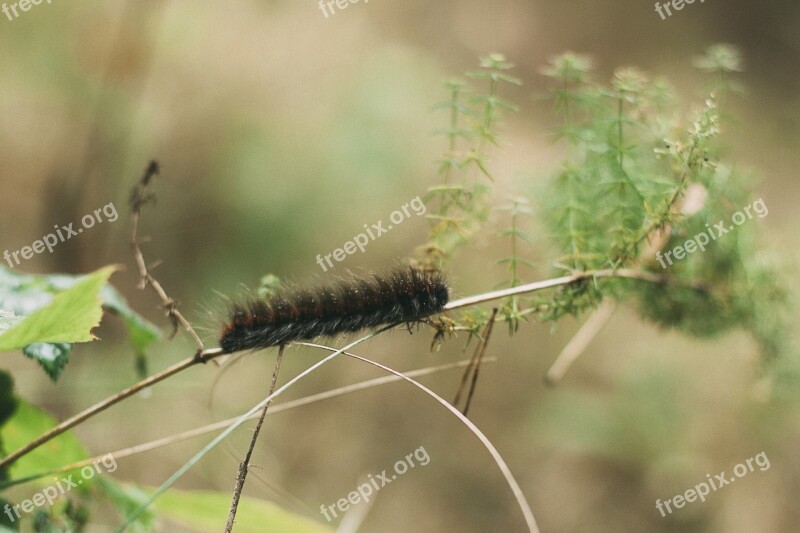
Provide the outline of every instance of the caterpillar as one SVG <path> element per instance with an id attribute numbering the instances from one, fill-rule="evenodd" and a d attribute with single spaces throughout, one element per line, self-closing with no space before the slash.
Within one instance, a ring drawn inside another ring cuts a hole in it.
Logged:
<path id="1" fill-rule="evenodd" d="M 222 328 L 220 345 L 224 353 L 282 345 L 293 341 L 308 340 L 398 323 L 412 323 L 441 312 L 449 300 L 449 289 L 441 273 L 424 271 L 412 266 L 399 266 L 384 274 L 374 274 L 368 277 L 353 277 L 311 290 L 302 288 L 282 289 L 274 297 L 267 299 L 252 299 L 246 303 L 233 305 L 228 322 Z"/>

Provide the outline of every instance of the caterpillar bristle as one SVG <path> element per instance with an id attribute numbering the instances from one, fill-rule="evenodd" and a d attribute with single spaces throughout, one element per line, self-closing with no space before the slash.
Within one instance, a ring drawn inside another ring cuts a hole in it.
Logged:
<path id="1" fill-rule="evenodd" d="M 220 345 L 225 353 L 251 349 L 260 349 L 296 341 L 332 336 L 342 333 L 350 333 L 396 323 L 412 323 L 441 312 L 448 301 L 449 290 L 441 273 L 425 271 L 412 266 L 402 266 L 383 274 L 374 274 L 368 277 L 345 279 L 314 289 L 283 289 L 271 299 L 252 299 L 245 304 L 234 305 L 228 322 L 223 326 Z"/>

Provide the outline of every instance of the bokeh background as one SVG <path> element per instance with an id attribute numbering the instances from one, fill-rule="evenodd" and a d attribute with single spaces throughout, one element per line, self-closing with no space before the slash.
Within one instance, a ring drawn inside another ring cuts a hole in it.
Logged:
<path id="1" fill-rule="evenodd" d="M 800 4 L 790 1 L 695 2 L 663 21 L 646 0 L 361 1 L 325 19 L 314 0 L 237 2 L 121 0 L 65 2 L 37 5 L 12 22 L 0 16 L 0 248 L 15 250 L 111 201 L 121 213 L 117 222 L 102 224 L 17 268 L 30 272 L 87 272 L 110 262 L 127 265 L 112 280 L 138 311 L 168 330 L 152 292 L 138 292 L 128 241 L 127 199 L 132 186 L 152 157 L 162 163 L 157 205 L 146 208 L 140 231 L 152 239 L 142 247 L 147 259 L 163 261 L 153 272 L 212 346 L 229 297 L 241 297 L 268 272 L 298 283 L 325 278 L 315 260 L 437 183 L 436 162 L 446 146 L 433 132 L 446 126 L 446 116 L 431 109 L 447 96 L 441 82 L 475 68 L 480 55 L 504 53 L 524 83 L 503 93 L 520 108 L 502 126 L 507 142 L 491 155 L 497 205 L 508 192 L 532 197 L 564 153 L 550 135 L 557 122 L 540 69 L 551 55 L 570 50 L 594 56 L 597 80 L 607 80 L 616 66 L 631 65 L 670 78 L 688 102 L 701 100 L 702 79 L 690 61 L 712 43 L 729 42 L 742 48 L 747 96 L 733 104 L 739 128 L 724 133 L 730 157 L 762 178 L 757 190 L 770 209 L 762 224 L 766 240 L 796 263 L 800 232 L 797 177 L 800 116 Z M 483 368 L 471 416 L 507 459 L 544 531 L 796 532 L 800 491 L 800 397 L 772 398 L 756 345 L 741 331 L 703 341 L 659 330 L 622 307 L 557 389 L 543 385 L 543 375 L 580 323 L 569 318 L 554 325 L 528 323 L 511 339 L 498 327 L 488 354 L 499 360 Z M 432 459 L 380 492 L 360 531 L 522 531 L 525 525 L 506 484 L 482 446 L 455 418 L 408 385 L 392 384 L 269 417 L 253 460 L 258 467 L 245 492 L 323 522 L 318 507 L 344 497 L 366 474 L 377 473 L 422 445 Z M 247 356 L 223 372 L 212 365 L 190 370 L 78 427 L 76 433 L 94 453 L 104 453 L 241 413 L 266 394 L 275 353 L 267 351 Z M 53 385 L 33 362 L 9 353 L 0 362 L 15 374 L 19 394 L 62 419 L 136 380 L 132 357 L 119 323 L 109 316 L 98 331 L 103 342 L 78 347 L 64 376 Z M 487 291 L 504 278 L 495 261 L 507 247 L 493 232 L 504 223 L 495 212 L 482 236 L 457 254 L 447 271 L 456 297 Z M 457 337 L 432 354 L 428 331 L 390 333 L 363 345 L 359 351 L 398 369 L 409 370 L 463 359 L 466 336 Z M 337 271 L 384 268 L 426 240 L 427 221 L 415 216 L 336 267 Z M 772 465 L 662 519 L 653 505 L 764 450 Z M 180 488 L 229 491 L 251 432 L 242 429 L 178 483 Z M 117 479 L 158 486 L 208 440 L 201 438 L 120 461 Z M 287 400 L 380 375 L 371 368 L 343 358 L 290 390 Z M 192 343 L 180 334 L 150 350 L 150 368 L 159 369 L 192 353 Z M 318 351 L 289 349 L 281 374 L 286 379 L 320 357 Z M 422 380 L 448 399 L 455 393 L 461 375 L 454 371 Z M 91 527 L 104 532 L 116 519 L 99 513 Z M 528 258 L 546 266 L 552 258 L 533 248 Z M 541 226 L 534 215 L 526 228 L 535 235 Z"/>

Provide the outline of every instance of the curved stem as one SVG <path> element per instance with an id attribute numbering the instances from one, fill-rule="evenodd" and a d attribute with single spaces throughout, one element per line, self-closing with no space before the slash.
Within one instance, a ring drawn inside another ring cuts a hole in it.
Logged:
<path id="1" fill-rule="evenodd" d="M 53 427 L 32 441 L 0 460 L 0 469 L 10 464 L 43 444 L 128 397 L 146 388 L 188 368 L 198 363 L 197 358 L 193 357 L 184 360 L 125 389 L 88 408 Z"/>
<path id="2" fill-rule="evenodd" d="M 126 517 L 125 522 L 115 529 L 115 533 L 121 533 L 132 523 L 181 477 L 237 428 L 245 422 L 253 415 L 270 403 L 273 399 L 284 392 L 300 380 L 335 358 L 346 350 L 355 346 L 383 332 L 396 326 L 396 323 L 373 332 L 368 335 L 350 343 L 341 349 L 333 349 L 333 353 L 322 359 L 299 374 L 280 387 L 238 418 L 201 450 L 196 454 L 154 492 L 136 509 Z"/>
<path id="3" fill-rule="evenodd" d="M 659 284 L 679 284 L 674 279 L 664 275 L 636 269 L 607 269 L 603 270 L 596 270 L 574 273 L 570 275 L 499 290 L 460 299 L 452 301 L 445 306 L 444 310 L 452 310 L 512 296 L 564 285 L 591 278 L 617 278 L 630 279 Z M 705 286 L 701 283 L 687 284 L 687 286 L 696 290 L 704 290 Z"/>
<path id="4" fill-rule="evenodd" d="M 207 362 L 223 355 L 222 348 L 213 348 L 198 352 L 195 356 L 184 360 L 125 389 L 103 400 L 55 426 L 29 443 L 0 460 L 0 469 L 7 466 L 34 449 L 90 418 L 142 390 L 197 364 Z M 677 282 L 668 276 L 635 269 L 609 269 L 575 273 L 567 276 L 521 285 L 515 287 L 481 294 L 452 301 L 443 310 L 452 310 L 507 297 L 573 283 L 582 280 L 593 278 L 622 278 L 660 284 L 681 284 L 697 290 L 706 290 L 703 283 L 686 284 Z"/>
<path id="5" fill-rule="evenodd" d="M 189 430 L 151 441 L 98 455 L 51 470 L 0 483 L 0 490 L 4 490 L 13 486 L 19 485 L 41 478 L 66 472 L 90 465 L 109 456 L 119 459 L 132 456 L 171 445 L 213 432 L 223 430 L 236 421 L 236 418 L 229 418 Z M 269 409 L 268 416 L 314 403 L 401 380 L 398 376 L 386 376 L 364 381 L 281 403 Z M 416 377 L 425 376 L 444 371 L 468 366 L 472 362 L 468 359 L 452 363 L 408 371 L 403 374 L 409 377 Z M 482 360 L 486 363 L 493 363 L 498 360 L 493 357 L 488 357 Z M 250 417 L 251 421 L 258 418 L 259 414 L 255 414 Z"/>
<path id="6" fill-rule="evenodd" d="M 521 510 L 530 533 L 539 533 L 538 525 L 519 485 L 516 481 L 510 469 L 498 451 L 491 442 L 476 425 L 443 398 L 425 386 L 399 372 L 379 363 L 343 350 L 339 351 L 350 357 L 377 367 L 404 380 L 418 388 L 433 398 L 454 415 L 474 433 L 489 452 L 505 478 L 515 497 Z M 302 342 L 297 344 L 333 351 L 336 349 L 322 345 Z"/>

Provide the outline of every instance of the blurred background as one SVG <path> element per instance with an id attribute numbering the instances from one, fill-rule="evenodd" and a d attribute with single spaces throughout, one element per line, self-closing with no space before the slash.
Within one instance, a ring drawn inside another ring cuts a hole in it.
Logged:
<path id="1" fill-rule="evenodd" d="M 762 227 L 771 245 L 797 261 L 800 230 L 797 177 L 800 118 L 800 4 L 788 1 L 695 2 L 662 21 L 650 1 L 549 0 L 359 2 L 326 17 L 313 0 L 243 2 L 80 1 L 36 5 L 13 20 L 0 15 L 0 248 L 14 250 L 113 201 L 120 219 L 103 223 L 16 268 L 30 273 L 84 273 L 113 262 L 126 265 L 112 280 L 136 310 L 168 330 L 153 293 L 138 291 L 129 242 L 127 197 L 151 158 L 161 162 L 156 204 L 145 208 L 139 232 L 151 238 L 142 248 L 148 261 L 161 260 L 153 273 L 213 347 L 229 297 L 240 298 L 268 272 L 298 284 L 326 278 L 315 261 L 438 182 L 436 162 L 447 146 L 433 131 L 447 126 L 446 114 L 431 108 L 448 97 L 442 81 L 476 68 L 479 56 L 503 52 L 524 84 L 503 93 L 520 108 L 504 122 L 505 145 L 491 153 L 496 205 L 509 193 L 533 195 L 564 154 L 551 135 L 557 122 L 540 69 L 551 56 L 569 50 L 593 56 L 598 80 L 606 81 L 617 66 L 633 65 L 671 79 L 687 102 L 702 101 L 702 81 L 690 59 L 718 41 L 732 43 L 744 52 L 746 97 L 733 103 L 739 128 L 724 133 L 731 159 L 762 177 L 756 191 L 770 209 Z M 703 341 L 657 329 L 623 306 L 557 388 L 544 386 L 543 375 L 581 324 L 571 318 L 553 324 L 526 323 L 512 339 L 499 327 L 487 353 L 499 360 L 483 367 L 470 417 L 496 445 L 519 481 L 543 531 L 764 532 L 797 530 L 800 489 L 800 397 L 768 398 L 757 347 L 742 331 Z M 324 523 L 318 508 L 347 495 L 367 474 L 380 472 L 422 445 L 432 458 L 379 493 L 360 531 L 523 531 L 523 518 L 495 464 L 467 428 L 411 386 L 391 384 L 268 417 L 253 460 L 257 467 L 244 492 Z M 81 425 L 75 433 L 97 455 L 242 413 L 266 395 L 275 352 L 252 353 L 224 371 L 210 365 L 189 370 Z M 13 371 L 20 395 L 63 419 L 137 379 L 119 322 L 108 316 L 97 333 L 104 342 L 78 346 L 62 379 L 53 385 L 32 361 L 10 354 L 1 363 Z M 358 352 L 403 371 L 465 359 L 465 334 L 431 354 L 429 331 L 391 332 L 361 346 Z M 456 298 L 490 290 L 505 277 L 495 262 L 506 250 L 493 231 L 504 224 L 494 212 L 482 236 L 458 253 L 447 271 Z M 336 266 L 335 273 L 385 268 L 425 241 L 429 224 L 416 215 Z M 232 491 L 235 471 L 252 433 L 241 429 L 179 482 L 179 488 Z M 120 461 L 115 478 L 157 487 L 207 441 L 200 438 Z M 666 499 L 764 450 L 772 468 L 754 473 L 663 519 L 654 500 Z M 375 369 L 342 358 L 288 391 L 285 400 L 379 376 Z M 150 350 L 152 371 L 193 354 L 192 344 L 182 333 Z M 283 382 L 319 358 L 321 353 L 292 347 L 283 362 Z M 422 379 L 445 398 L 453 398 L 461 376 L 458 370 Z M 553 259 L 535 248 L 528 258 L 546 266 Z M 97 515 L 97 532 L 115 522 Z M 527 229 L 536 235 L 539 223 L 534 215 Z"/>

